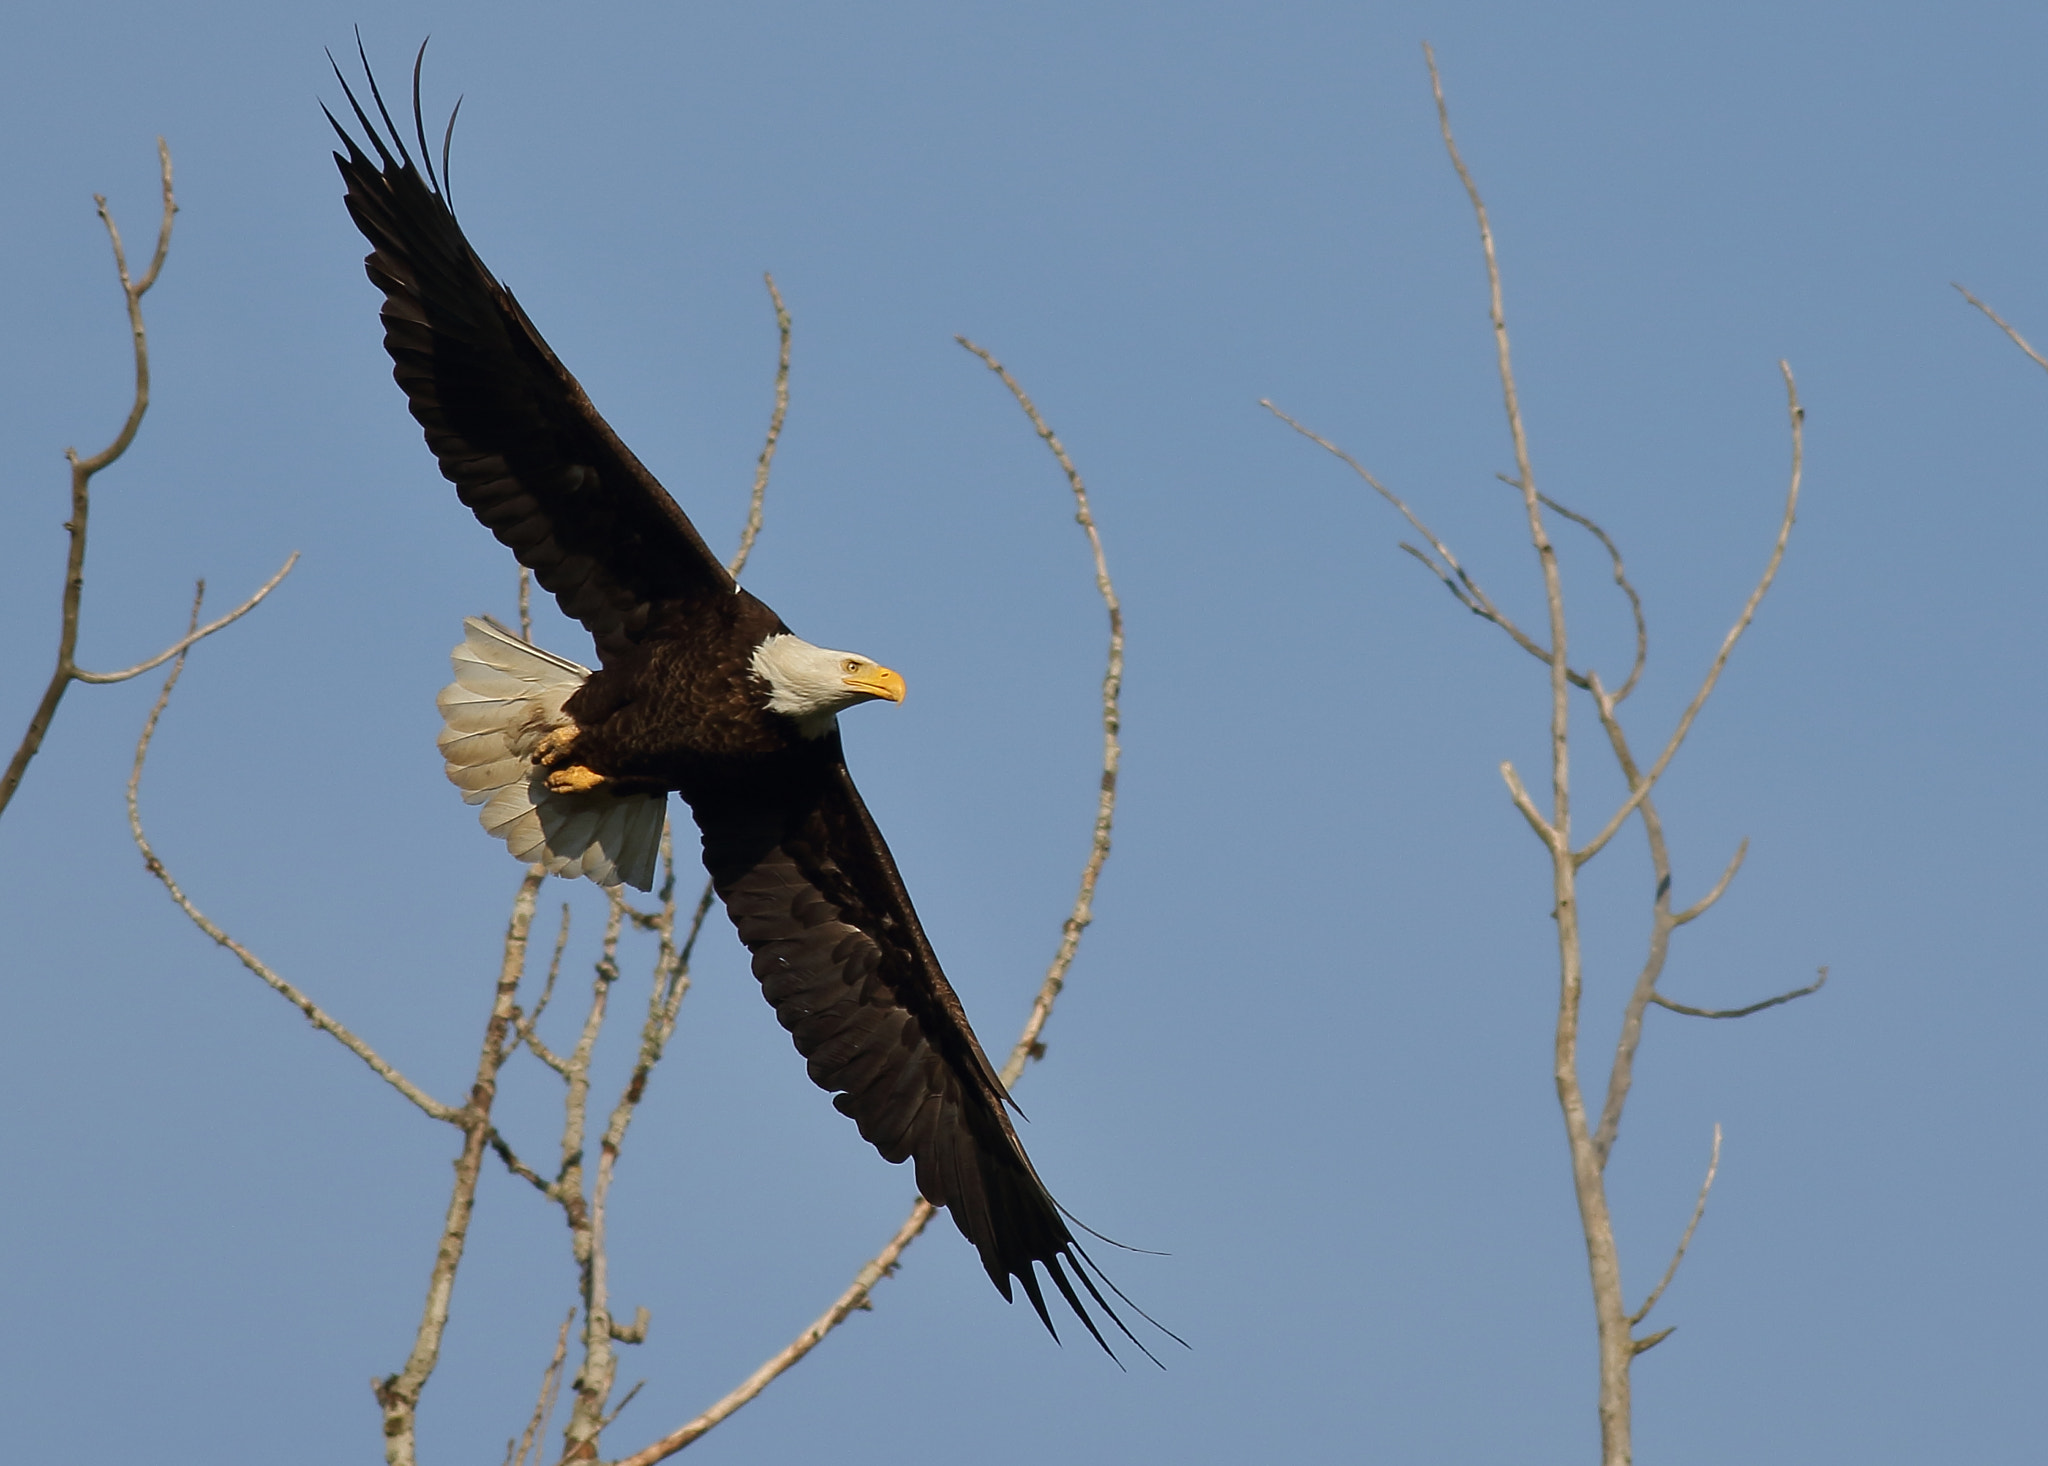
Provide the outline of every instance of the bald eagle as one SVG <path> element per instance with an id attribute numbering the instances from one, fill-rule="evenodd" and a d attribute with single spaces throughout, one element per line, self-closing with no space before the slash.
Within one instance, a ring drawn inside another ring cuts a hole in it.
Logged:
<path id="1" fill-rule="evenodd" d="M 492 621 L 473 619 L 455 655 L 457 681 L 441 695 L 448 772 L 514 854 L 564 874 L 649 887 L 669 792 L 680 792 L 701 831 L 704 862 L 766 996 L 817 1083 L 891 1164 L 913 1159 L 919 1192 L 948 1211 L 1007 1301 L 1015 1279 L 1057 1339 L 1036 1271 L 1040 1266 L 1097 1343 L 1110 1348 L 1074 1285 L 1134 1344 L 1012 1128 L 1008 1095 L 934 954 L 886 843 L 847 772 L 836 715 L 866 700 L 902 701 L 903 678 L 866 657 L 805 642 L 725 570 L 672 497 L 613 432 L 513 298 L 472 249 L 451 211 L 420 124 L 415 67 L 414 128 L 423 159 L 416 165 L 369 75 L 381 132 L 336 70 L 372 155 L 332 114 L 349 214 L 371 245 L 366 272 L 383 297 L 384 342 L 413 415 L 456 495 L 593 637 L 596 670 L 535 648 Z"/>

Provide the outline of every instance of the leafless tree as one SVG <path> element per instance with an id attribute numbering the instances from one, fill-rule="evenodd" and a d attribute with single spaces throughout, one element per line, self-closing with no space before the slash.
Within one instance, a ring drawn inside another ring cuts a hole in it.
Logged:
<path id="1" fill-rule="evenodd" d="M 63 697 L 73 683 L 110 684 L 128 680 L 161 665 L 249 612 L 264 600 L 292 568 L 298 557 L 295 551 L 274 576 L 232 612 L 202 626 L 196 613 L 204 594 L 204 581 L 199 582 L 193 623 L 184 637 L 139 664 L 114 672 L 91 672 L 75 662 L 84 594 L 84 572 L 93 477 L 119 460 L 133 443 L 150 403 L 150 372 L 147 335 L 140 303 L 158 278 L 167 257 L 176 213 L 171 155 L 165 140 L 158 138 L 162 210 L 158 238 L 148 266 L 139 278 L 131 277 L 122 238 L 104 195 L 95 195 L 96 211 L 109 237 L 129 324 L 134 365 L 134 386 L 129 410 L 118 432 L 105 448 L 85 458 L 67 447 L 65 455 L 70 468 L 70 514 L 64 525 L 68 540 L 57 652 L 51 677 L 0 780 L 0 814 L 5 811 L 49 731 Z"/>
<path id="2" fill-rule="evenodd" d="M 668 836 L 663 836 L 661 885 L 650 908 L 629 903 L 616 889 L 608 896 L 597 960 L 580 1018 L 562 1039 L 545 1037 L 540 1026 L 557 994 L 571 918 L 565 902 L 544 970 L 536 975 L 530 946 L 546 870 L 531 866 L 515 892 L 469 1093 L 459 1104 L 438 1099 L 401 1073 L 368 1043 L 200 911 L 156 853 L 139 818 L 139 787 L 150 744 L 196 635 L 166 652 L 173 665 L 138 742 L 127 790 L 131 832 L 149 868 L 195 925 L 431 1119 L 450 1126 L 461 1139 L 454 1177 L 430 1269 L 421 1316 L 404 1365 L 376 1384 L 387 1463 L 415 1466 L 421 1397 L 436 1368 L 488 1155 L 562 1213 L 578 1281 L 576 1302 L 559 1330 L 530 1416 L 506 1446 L 506 1466 L 538 1464 L 566 1375 L 568 1401 L 558 1462 L 597 1462 L 603 1438 L 639 1387 L 617 1395 L 618 1346 L 643 1343 L 650 1321 L 645 1307 L 624 1323 L 615 1314 L 607 1244 L 617 1161 L 689 993 L 691 957 L 715 898 L 708 881 L 691 901 L 677 902 L 679 872 Z M 1054 455 L 1069 484 L 1110 622 L 1107 662 L 1102 689 L 1103 760 L 1099 801 L 1076 897 L 1026 1022 L 1001 1075 L 1014 1086 L 1030 1059 L 1043 1054 L 1040 1038 L 1091 916 L 1096 881 L 1109 849 L 1115 802 L 1123 641 L 1121 614 L 1082 480 L 1063 447 L 1017 382 L 989 353 L 963 338 L 960 343 L 1001 379 Z M 810 1325 L 702 1412 L 614 1462 L 616 1466 L 648 1466 L 681 1450 L 753 1400 L 868 1300 L 935 1213 L 920 1199 L 890 1238 Z M 496 1125 L 494 1106 L 508 1065 L 522 1048 L 562 1086 L 559 1158 L 550 1168 L 529 1163 Z M 624 944 L 636 934 L 652 940 L 630 1076 L 607 1108 L 592 1091 L 593 1062 L 624 975 Z M 787 407 L 791 326 L 773 277 L 767 278 L 781 339 L 773 415 L 756 468 L 745 528 L 729 568 L 738 577 L 760 531 L 764 498 Z M 529 582 L 522 571 L 519 592 L 522 631 L 528 631 Z"/>
<path id="3" fill-rule="evenodd" d="M 1456 146 L 1433 52 L 1424 47 L 1442 138 L 1477 222 L 1490 296 L 1490 314 L 1515 473 L 1502 478 L 1519 496 L 1542 583 L 1548 622 L 1544 636 L 1533 635 L 1510 618 L 1412 509 L 1349 454 L 1268 402 L 1261 405 L 1330 453 L 1401 514 L 1426 547 L 1401 546 L 1434 573 L 1464 608 L 1491 623 L 1548 670 L 1549 809 L 1540 808 L 1511 762 L 1499 766 L 1510 796 L 1547 856 L 1557 946 L 1558 996 L 1553 1043 L 1555 1087 L 1565 1124 L 1573 1182 L 1589 1264 L 1598 1335 L 1602 1466 L 1625 1466 L 1632 1459 L 1631 1368 L 1634 1358 L 1669 1336 L 1671 1328 L 1638 1334 L 1677 1272 L 1703 1213 L 1720 1162 L 1722 1130 L 1715 1126 L 1708 1165 L 1692 1215 L 1657 1283 L 1633 1309 L 1626 1299 L 1606 1184 L 1606 1169 L 1617 1141 L 1649 1007 L 1707 1019 L 1737 1019 L 1818 991 L 1827 979 L 1825 967 L 1811 985 L 1736 1009 L 1707 1009 L 1678 1004 L 1658 991 L 1674 931 L 1704 915 L 1725 893 L 1747 853 L 1745 840 L 1712 887 L 1693 904 L 1674 910 L 1669 845 L 1653 792 L 1678 752 L 1777 574 L 1795 521 L 1802 471 L 1803 413 L 1790 367 L 1782 363 L 1791 441 L 1789 485 L 1777 533 L 1762 574 L 1655 759 L 1645 770 L 1622 720 L 1622 707 L 1644 673 L 1648 643 L 1642 603 L 1615 542 L 1599 524 L 1538 491 L 1513 368 L 1494 235 L 1479 191 Z M 1641 823 L 1654 882 L 1646 951 L 1625 1006 L 1597 1117 L 1589 1108 L 1579 1055 L 1584 961 L 1578 875 L 1633 818 Z M 1555 514 L 1593 537 L 1610 558 L 1613 580 L 1627 598 L 1634 624 L 1634 655 L 1626 676 L 1613 688 L 1591 666 L 1575 666 L 1570 657 L 1564 584 L 1547 517 Z M 1574 690 L 1586 696 L 1629 793 L 1582 844 L 1573 824 L 1571 715 Z"/>

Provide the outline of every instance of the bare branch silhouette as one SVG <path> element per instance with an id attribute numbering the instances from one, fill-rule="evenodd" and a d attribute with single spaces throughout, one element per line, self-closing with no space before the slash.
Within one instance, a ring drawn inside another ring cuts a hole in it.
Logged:
<path id="1" fill-rule="evenodd" d="M 1644 1302 L 1629 1318 L 1630 1325 L 1635 1326 L 1644 1321 L 1674 1278 L 1703 1215 L 1718 1169 L 1722 1139 L 1722 1127 L 1717 1123 L 1714 1127 L 1710 1160 L 1693 1212 L 1672 1258 L 1659 1282 L 1646 1297 Z M 1637 1353 L 1642 1352 L 1669 1334 L 1668 1329 L 1657 1335 L 1637 1341 Z"/>
<path id="2" fill-rule="evenodd" d="M 127 786 L 127 809 L 131 834 L 151 874 L 162 883 L 173 901 L 203 933 L 233 954 L 253 974 L 303 1013 L 314 1027 L 331 1035 L 379 1076 L 431 1118 L 450 1123 L 461 1123 L 462 1111 L 431 1097 L 386 1061 L 376 1051 L 203 914 L 183 891 L 146 837 L 139 813 L 139 789 L 150 745 L 191 649 L 179 652 L 140 734 Z M 192 623 L 196 627 L 203 594 L 203 583 L 193 602 Z"/>
<path id="3" fill-rule="evenodd" d="M 1802 480 L 1804 412 L 1789 363 L 1780 360 L 1779 367 L 1785 383 L 1791 439 L 1791 469 L 1785 507 L 1766 568 L 1718 650 L 1703 681 L 1652 768 L 1602 830 L 1575 858 L 1582 864 L 1604 847 L 1655 785 L 1682 744 L 1696 716 L 1714 690 L 1734 648 L 1754 618 L 1755 612 L 1776 579 L 1795 520 Z"/>
<path id="4" fill-rule="evenodd" d="M 71 513 L 64 526 L 69 540 L 61 605 L 59 641 L 52 674 L 23 735 L 0 778 L 0 814 L 5 811 L 47 735 L 63 697 L 72 683 L 108 684 L 124 681 L 163 664 L 235 621 L 262 602 L 299 559 L 295 551 L 276 574 L 235 611 L 201 628 L 195 621 L 185 637 L 150 658 L 118 673 L 92 673 L 77 666 L 75 656 L 80 629 L 92 479 L 121 458 L 135 439 L 150 402 L 151 379 L 147 336 L 140 301 L 155 283 L 167 257 L 177 206 L 174 193 L 171 155 L 163 138 L 158 139 L 162 208 L 159 231 L 150 264 L 139 280 L 131 277 L 121 234 L 103 195 L 95 195 L 97 213 L 108 234 L 129 323 L 134 367 L 134 386 L 128 413 L 113 440 L 98 453 L 83 458 L 73 448 L 65 450 L 71 478 Z"/>
<path id="5" fill-rule="evenodd" d="M 1654 994 L 1651 1000 L 1659 1006 L 1682 1015 L 1711 1019 L 1733 1019 L 1745 1017 L 1792 1001 L 1819 992 L 1827 983 L 1829 968 L 1822 966 L 1814 983 L 1741 1008 L 1722 1010 L 1701 1009 L 1680 1004 L 1666 998 L 1661 994 Z"/>
<path id="6" fill-rule="evenodd" d="M 1952 286 L 1972 305 L 1978 309 L 2005 333 L 2009 339 L 2031 359 L 2044 370 L 2048 370 L 2048 360 L 2035 350 L 2022 335 L 1996 312 L 1964 287 L 1952 281 Z"/>
<path id="7" fill-rule="evenodd" d="M 778 328 L 779 354 L 774 386 L 774 405 L 770 422 L 758 460 L 749 500 L 749 507 L 738 546 L 728 564 L 729 571 L 737 580 L 750 556 L 762 526 L 764 501 L 776 452 L 788 410 L 792 322 L 771 271 L 764 273 L 764 279 L 772 301 Z"/>
<path id="8" fill-rule="evenodd" d="M 515 1441 L 509 1441 L 504 1466 L 526 1466 L 529 1454 L 536 1445 L 554 1408 L 566 1354 L 568 1338 L 576 1316 L 576 1309 L 570 1308 L 561 1324 L 550 1361 L 544 1372 L 534 1412 L 521 1436 Z"/>
<path id="9" fill-rule="evenodd" d="M 1724 896 L 1747 852 L 1745 841 L 1709 892 L 1684 910 L 1673 911 L 1671 858 L 1653 790 L 1679 750 L 1779 571 L 1796 517 L 1803 467 L 1803 413 L 1790 368 L 1781 362 L 1790 422 L 1791 470 L 1785 505 L 1765 568 L 1656 759 L 1646 770 L 1638 762 L 1618 712 L 1647 666 L 1648 638 L 1642 598 L 1629 578 L 1618 542 L 1594 519 L 1537 490 L 1509 342 L 1495 239 L 1483 199 L 1456 143 L 1434 54 L 1424 48 L 1443 145 L 1468 198 L 1480 237 L 1503 408 L 1515 456 L 1516 473 L 1502 480 L 1519 493 L 1544 592 L 1549 634 L 1546 647 L 1503 616 L 1460 562 L 1407 505 L 1347 453 L 1266 402 L 1267 409 L 1342 461 L 1423 535 L 1434 556 L 1405 544 L 1401 548 L 1429 566 L 1467 608 L 1493 623 L 1549 669 L 1550 794 L 1548 811 L 1540 807 L 1511 762 L 1499 766 L 1515 807 L 1542 842 L 1549 858 L 1558 969 L 1558 1003 L 1553 1042 L 1553 1076 L 1565 1127 L 1597 1321 L 1603 1462 L 1623 1466 L 1632 1458 L 1630 1361 L 1670 1333 L 1670 1329 L 1639 1339 L 1633 1332 L 1668 1287 L 1699 1223 L 1719 1160 L 1720 1130 L 1694 1215 L 1662 1280 L 1635 1314 L 1627 1312 L 1604 1174 L 1617 1141 L 1648 1008 L 1658 1005 L 1698 1016 L 1739 1017 L 1817 990 L 1820 984 L 1743 1009 L 1720 1012 L 1673 1005 L 1657 991 L 1673 931 L 1702 915 Z M 1590 1118 L 1581 1076 L 1580 1029 L 1584 974 L 1578 873 L 1633 816 L 1642 822 L 1654 882 L 1650 928 L 1643 961 L 1627 1000 L 1597 1123 Z M 1608 552 L 1613 580 L 1627 598 L 1636 633 L 1629 673 L 1612 693 L 1595 670 L 1570 665 L 1563 580 L 1544 517 L 1547 510 L 1583 528 Z M 1574 849 L 1571 798 L 1571 692 L 1587 693 L 1629 793 L 1585 847 Z"/>

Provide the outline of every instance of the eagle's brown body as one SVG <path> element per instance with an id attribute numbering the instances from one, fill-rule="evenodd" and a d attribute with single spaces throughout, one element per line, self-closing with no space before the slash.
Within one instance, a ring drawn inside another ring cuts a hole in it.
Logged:
<path id="1" fill-rule="evenodd" d="M 337 122 L 348 210 L 372 246 L 366 270 L 384 297 L 385 347 L 428 445 L 464 503 L 591 634 L 602 665 L 562 707 L 574 723 L 573 764 L 614 792 L 680 791 L 702 832 L 704 860 L 768 998 L 817 1082 L 888 1161 L 914 1160 L 918 1190 L 949 1211 L 1006 1299 L 1016 1279 L 1050 1329 L 1036 1269 L 1041 1267 L 1098 1342 L 1103 1338 L 1071 1280 L 1122 1330 L 1010 1125 L 1006 1096 L 931 948 L 885 842 L 847 773 L 836 725 L 809 731 L 767 706 L 755 650 L 788 630 L 770 608 L 737 586 L 671 497 L 610 429 L 513 299 L 476 256 L 450 212 L 430 163 L 423 178 L 379 102 L 383 134 L 349 93 L 375 160 Z"/>
<path id="2" fill-rule="evenodd" d="M 663 635 L 659 626 L 624 654 L 608 660 L 564 706 L 581 730 L 575 745 L 577 761 L 623 787 L 688 791 L 720 778 L 725 761 L 747 762 L 789 752 L 804 742 L 791 720 L 765 710 L 760 679 L 751 666 L 754 649 L 769 636 L 789 631 L 776 614 L 752 595 L 742 590 L 706 598 L 669 617 L 679 634 Z"/>

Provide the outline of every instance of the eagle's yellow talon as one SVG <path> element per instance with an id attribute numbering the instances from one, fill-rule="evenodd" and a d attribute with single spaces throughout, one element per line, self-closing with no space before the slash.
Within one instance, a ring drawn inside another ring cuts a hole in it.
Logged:
<path id="1" fill-rule="evenodd" d="M 539 767 L 548 768 L 560 765 L 570 756 L 581 731 L 574 723 L 553 729 L 535 744 L 531 756 L 533 762 Z"/>
<path id="2" fill-rule="evenodd" d="M 546 787 L 553 793 L 584 793 L 598 788 L 606 783 L 605 777 L 582 765 L 572 765 L 550 771 L 546 777 Z"/>

